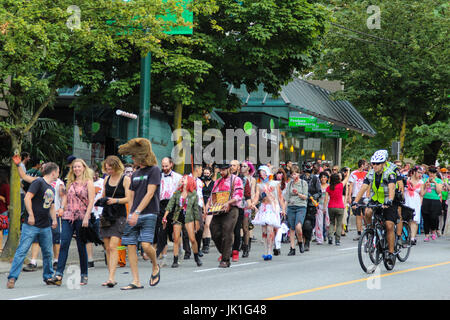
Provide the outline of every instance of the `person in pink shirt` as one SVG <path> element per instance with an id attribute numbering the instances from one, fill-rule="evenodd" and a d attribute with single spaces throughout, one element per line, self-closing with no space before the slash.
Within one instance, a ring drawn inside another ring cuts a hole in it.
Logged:
<path id="1" fill-rule="evenodd" d="M 332 245 L 332 235 L 335 230 L 335 243 L 338 247 L 340 245 L 340 241 L 342 226 L 342 222 L 344 214 L 345 206 L 342 195 L 343 193 L 343 188 L 347 183 L 350 176 L 351 175 L 347 174 L 345 179 L 341 182 L 340 174 L 333 173 L 330 178 L 330 184 L 326 190 L 329 196 L 328 207 L 328 211 L 330 220 L 330 224 L 328 236 L 328 243 Z"/>

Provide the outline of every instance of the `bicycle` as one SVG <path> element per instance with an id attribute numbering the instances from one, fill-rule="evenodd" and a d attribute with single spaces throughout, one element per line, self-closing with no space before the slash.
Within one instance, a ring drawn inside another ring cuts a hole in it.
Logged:
<path id="1" fill-rule="evenodd" d="M 383 261 L 385 268 L 390 271 L 394 268 L 396 258 L 401 250 L 400 248 L 394 256 L 393 260 L 387 259 L 389 253 L 388 246 L 388 242 L 386 236 L 385 220 L 383 216 L 383 205 L 378 203 L 374 204 L 369 203 L 367 207 L 373 209 L 372 224 L 368 225 L 360 237 L 358 244 L 358 257 L 360 265 L 364 272 L 369 273 L 369 274 L 374 272 L 379 264 Z M 365 260 L 366 256 L 368 256 L 368 261 Z M 399 248 L 396 243 L 396 248 Z"/>
<path id="2" fill-rule="evenodd" d="M 409 221 L 413 220 L 415 210 L 401 203 L 400 205 L 403 223 L 402 232 L 401 238 L 403 243 L 402 245 L 399 244 L 396 236 L 395 248 L 396 252 L 395 253 L 397 257 L 400 262 L 404 262 L 408 259 L 412 245 L 411 242 L 411 230 L 409 225 Z"/>

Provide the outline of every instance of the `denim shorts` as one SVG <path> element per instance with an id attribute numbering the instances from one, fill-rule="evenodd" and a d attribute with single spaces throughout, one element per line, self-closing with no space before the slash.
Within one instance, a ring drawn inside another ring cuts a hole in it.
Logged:
<path id="1" fill-rule="evenodd" d="M 140 242 L 144 242 L 153 244 L 156 225 L 157 219 L 158 214 L 145 214 L 143 215 L 139 215 L 137 222 L 135 226 L 131 226 L 127 223 L 126 223 L 124 231 L 122 238 L 122 245 L 136 245 Z"/>
<path id="2" fill-rule="evenodd" d="M 287 215 L 288 225 L 290 230 L 295 230 L 295 226 L 299 223 L 303 224 L 305 219 L 306 213 L 306 207 L 294 206 L 288 206 L 287 211 Z"/>

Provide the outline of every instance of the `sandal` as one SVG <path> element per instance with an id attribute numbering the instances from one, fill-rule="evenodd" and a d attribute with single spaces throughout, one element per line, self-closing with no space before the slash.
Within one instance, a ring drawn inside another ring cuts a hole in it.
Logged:
<path id="1" fill-rule="evenodd" d="M 47 283 L 50 284 L 54 285 L 61 286 L 62 282 L 62 277 L 60 276 L 55 276 L 49 279 L 47 279 Z"/>
<path id="2" fill-rule="evenodd" d="M 142 286 L 138 286 L 132 283 L 129 284 L 129 285 L 125 287 L 122 287 L 119 289 L 124 290 L 128 290 L 141 289 L 145 288 Z"/>
<path id="3" fill-rule="evenodd" d="M 116 281 L 111 281 L 109 280 L 105 283 L 107 284 L 103 284 L 109 288 L 113 288 L 114 286 L 118 284 L 118 282 Z"/>
<path id="4" fill-rule="evenodd" d="M 158 264 L 158 273 L 155 275 L 152 274 L 150 279 L 149 284 L 151 286 L 155 286 L 159 283 L 160 279 L 160 267 Z M 156 282 L 152 282 L 155 280 L 157 279 L 157 281 Z"/>

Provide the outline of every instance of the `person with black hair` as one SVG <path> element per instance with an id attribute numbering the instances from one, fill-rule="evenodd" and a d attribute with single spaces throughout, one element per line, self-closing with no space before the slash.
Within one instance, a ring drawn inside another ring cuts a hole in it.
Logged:
<path id="1" fill-rule="evenodd" d="M 405 205 L 415 210 L 413 219 L 409 222 L 411 231 L 411 244 L 415 246 L 417 242 L 416 237 L 418 229 L 418 225 L 420 225 L 421 221 L 421 206 L 425 192 L 424 187 L 424 183 L 422 179 L 423 169 L 419 166 L 415 166 L 409 170 L 408 174 L 408 178 L 405 185 Z"/>
<path id="2" fill-rule="evenodd" d="M 429 243 L 430 239 L 430 230 L 431 232 L 431 239 L 434 240 L 437 238 L 437 233 L 439 220 L 439 216 L 441 213 L 441 204 L 442 180 L 437 177 L 437 170 L 435 166 L 429 166 L 428 173 L 429 177 L 425 181 L 425 192 L 421 208 L 421 211 L 424 223 L 424 230 L 425 236 L 424 241 Z"/>
<path id="3" fill-rule="evenodd" d="M 312 174 L 312 168 L 310 164 L 304 164 L 304 174 L 300 177 L 308 183 L 308 196 L 307 209 L 305 219 L 302 227 L 303 235 L 305 239 L 304 250 L 309 252 L 310 248 L 310 244 L 312 237 L 312 232 L 315 227 L 317 207 L 314 203 L 318 201 L 322 195 L 320 179 L 317 176 Z"/>
<path id="4" fill-rule="evenodd" d="M 340 245 L 340 241 L 345 205 L 342 197 L 344 186 L 348 181 L 350 175 L 348 174 L 342 182 L 339 174 L 333 173 L 330 178 L 330 184 L 325 191 L 329 194 L 328 211 L 330 219 L 330 224 L 328 236 L 328 243 L 332 245 L 332 234 L 335 229 L 335 243 L 338 247 Z"/>

